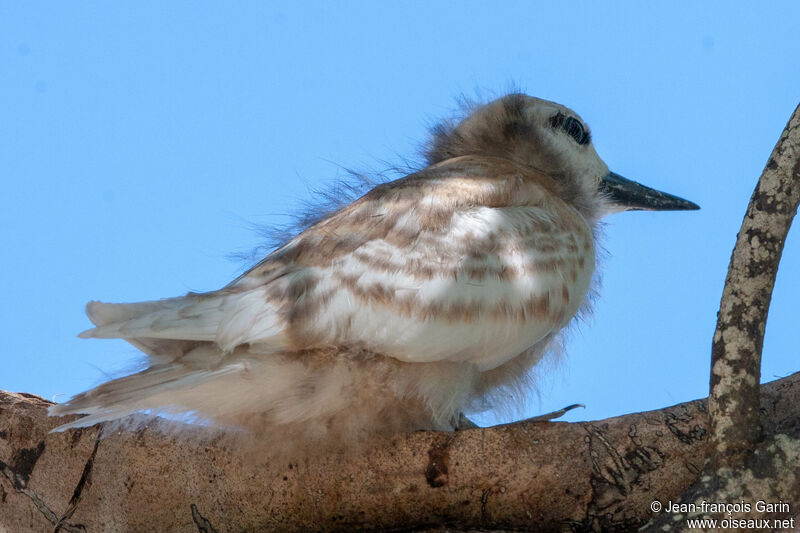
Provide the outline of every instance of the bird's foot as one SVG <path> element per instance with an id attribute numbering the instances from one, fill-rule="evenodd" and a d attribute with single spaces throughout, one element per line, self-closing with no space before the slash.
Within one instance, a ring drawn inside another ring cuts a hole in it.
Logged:
<path id="1" fill-rule="evenodd" d="M 459 413 L 458 417 L 454 425 L 454 430 L 457 431 L 476 428 L 480 427 L 466 417 L 463 413 Z"/>
<path id="2" fill-rule="evenodd" d="M 585 405 L 581 404 L 573 404 L 559 410 L 523 420 L 523 422 L 536 422 L 551 421 L 557 419 L 561 417 L 568 412 L 578 407 L 585 408 Z"/>

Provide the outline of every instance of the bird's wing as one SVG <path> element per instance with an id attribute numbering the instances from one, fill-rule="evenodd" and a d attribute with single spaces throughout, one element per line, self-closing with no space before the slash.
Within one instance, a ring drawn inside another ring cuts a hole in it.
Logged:
<path id="1" fill-rule="evenodd" d="M 298 308 L 293 325 L 295 335 L 319 344 L 361 346 L 408 362 L 471 361 L 484 370 L 498 366 L 564 326 L 576 314 L 588 291 L 594 266 L 593 234 L 583 217 L 558 197 L 557 184 L 548 177 L 497 158 L 463 157 L 428 168 L 420 174 L 373 191 L 347 209 L 306 232 L 310 247 L 286 252 L 299 255 L 307 268 L 303 305 Z"/>
<path id="2" fill-rule="evenodd" d="M 90 304 L 89 313 L 98 326 L 83 336 L 212 341 L 227 351 L 246 343 L 265 353 L 334 345 L 360 347 L 408 361 L 468 360 L 489 368 L 504 362 L 559 327 L 575 313 L 587 291 L 593 265 L 592 233 L 578 213 L 556 198 L 551 179 L 498 158 L 464 157 L 444 162 L 397 181 L 378 186 L 360 199 L 311 227 L 227 287 L 217 292 L 138 304 Z"/>

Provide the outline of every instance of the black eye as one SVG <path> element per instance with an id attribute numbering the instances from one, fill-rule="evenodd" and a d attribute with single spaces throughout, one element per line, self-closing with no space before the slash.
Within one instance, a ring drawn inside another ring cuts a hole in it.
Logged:
<path id="1" fill-rule="evenodd" d="M 563 129 L 579 144 L 583 145 L 589 143 L 589 137 L 581 123 L 577 119 L 570 117 L 566 119 L 563 125 Z"/>
<path id="2" fill-rule="evenodd" d="M 585 129 L 581 122 L 573 117 L 568 117 L 559 112 L 550 118 L 550 125 L 554 128 L 559 128 L 563 130 L 573 138 L 578 144 L 583 145 L 588 144 L 590 140 L 590 134 Z"/>

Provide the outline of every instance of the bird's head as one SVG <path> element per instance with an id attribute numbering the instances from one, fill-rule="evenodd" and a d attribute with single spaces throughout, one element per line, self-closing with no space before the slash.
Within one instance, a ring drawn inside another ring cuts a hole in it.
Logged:
<path id="1" fill-rule="evenodd" d="M 678 197 L 652 189 L 611 172 L 594 149 L 589 129 L 580 117 L 570 109 L 553 102 L 515 93 L 508 95 L 477 108 L 460 122 L 437 126 L 433 131 L 433 139 L 427 154 L 429 164 L 464 155 L 477 155 L 502 157 L 533 168 L 549 176 L 559 184 L 564 198 L 585 215 L 595 219 L 605 213 L 629 210 L 689 210 L 700 209 L 696 204 Z"/>

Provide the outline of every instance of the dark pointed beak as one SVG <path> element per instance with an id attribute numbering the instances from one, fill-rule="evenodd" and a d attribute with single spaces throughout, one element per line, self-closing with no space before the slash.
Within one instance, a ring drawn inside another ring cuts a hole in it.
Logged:
<path id="1" fill-rule="evenodd" d="M 654 210 L 658 211 L 675 210 L 696 210 L 701 208 L 692 202 L 645 186 L 625 178 L 611 171 L 600 183 L 600 191 L 606 194 L 612 203 L 625 210 Z"/>

